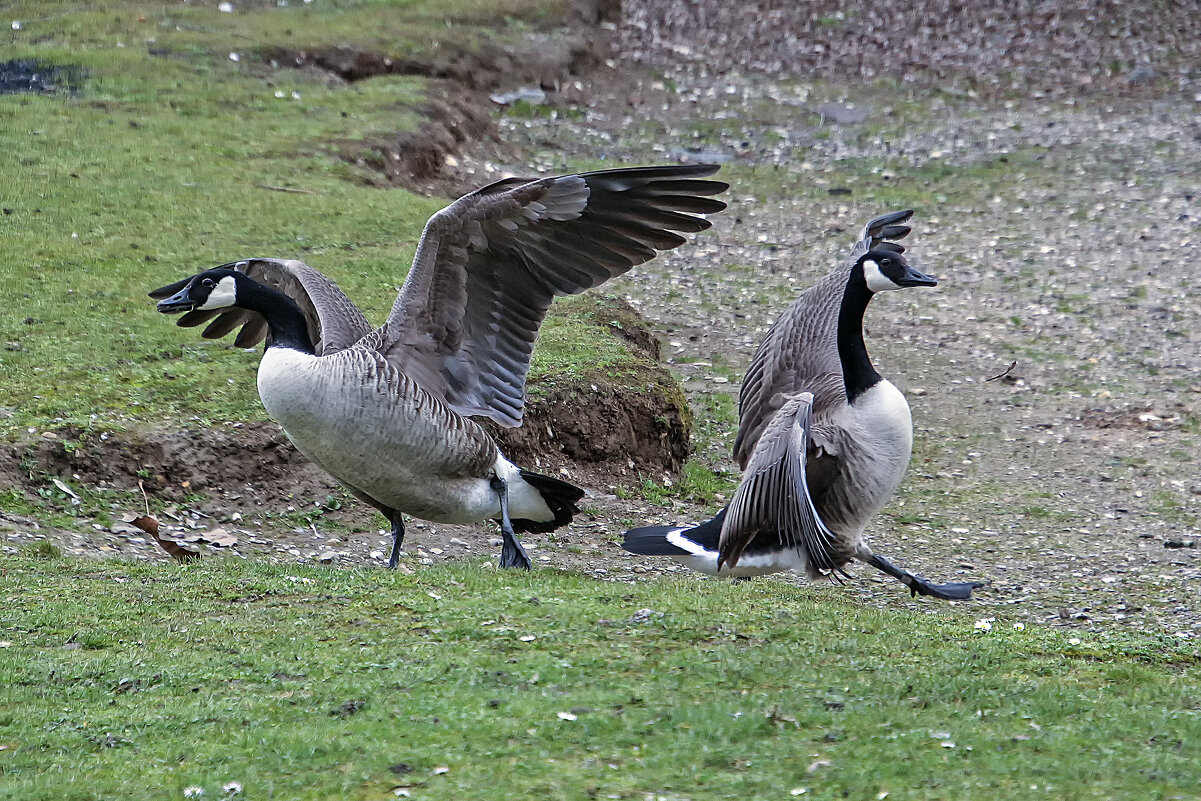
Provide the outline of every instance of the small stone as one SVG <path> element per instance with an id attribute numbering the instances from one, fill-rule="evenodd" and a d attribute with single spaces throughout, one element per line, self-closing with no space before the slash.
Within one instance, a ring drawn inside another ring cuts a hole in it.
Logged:
<path id="1" fill-rule="evenodd" d="M 333 562 L 337 555 L 335 551 L 324 551 L 317 556 L 317 560 L 322 563 L 327 564 Z"/>
<path id="2" fill-rule="evenodd" d="M 838 124 L 858 124 L 863 122 L 868 118 L 869 108 L 865 106 L 859 107 L 850 104 L 830 103 L 823 103 L 816 108 L 816 113 L 820 115 L 824 120 Z"/>
<path id="3" fill-rule="evenodd" d="M 1127 82 L 1131 85 L 1140 85 L 1153 82 L 1160 77 L 1159 73 L 1154 67 L 1144 64 L 1135 67 L 1127 75 Z"/>

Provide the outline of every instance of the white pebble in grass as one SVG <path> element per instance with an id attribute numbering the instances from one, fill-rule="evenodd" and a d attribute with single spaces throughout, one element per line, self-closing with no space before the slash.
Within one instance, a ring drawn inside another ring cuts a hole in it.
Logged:
<path id="1" fill-rule="evenodd" d="M 569 712 L 558 712 L 557 716 L 560 720 L 569 721 L 574 721 L 578 719 L 578 717 L 576 714 Z"/>
<path id="2" fill-rule="evenodd" d="M 236 52 L 231 52 L 229 55 L 229 60 L 236 62 L 240 62 L 240 54 Z"/>
<path id="3" fill-rule="evenodd" d="M 218 5 L 219 12 L 226 13 L 231 13 L 234 11 L 234 7 L 232 3 L 228 2 L 223 2 Z"/>
<path id="4" fill-rule="evenodd" d="M 535 640 L 537 636 L 531 635 L 524 635 L 518 638 L 522 642 L 531 642 Z"/>

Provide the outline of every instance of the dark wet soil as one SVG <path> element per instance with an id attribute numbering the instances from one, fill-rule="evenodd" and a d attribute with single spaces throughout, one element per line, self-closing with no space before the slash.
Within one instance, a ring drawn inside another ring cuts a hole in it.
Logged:
<path id="1" fill-rule="evenodd" d="M 0 94 L 36 93 L 42 94 L 65 90 L 70 91 L 78 85 L 84 74 L 80 68 L 69 65 L 53 65 L 29 59 L 19 59 L 0 62 Z"/>

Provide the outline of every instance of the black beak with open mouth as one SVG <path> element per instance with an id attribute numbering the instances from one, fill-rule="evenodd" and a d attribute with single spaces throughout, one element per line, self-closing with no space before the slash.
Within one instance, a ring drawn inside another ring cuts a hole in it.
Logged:
<path id="1" fill-rule="evenodd" d="M 190 311 L 196 306 L 195 301 L 190 298 L 190 291 L 191 277 L 170 285 L 159 288 L 147 294 L 152 298 L 160 299 L 156 307 L 160 313 L 172 314 Z"/>
<path id="2" fill-rule="evenodd" d="M 902 287 L 930 287 L 937 286 L 938 282 L 935 278 L 920 271 L 910 265 L 905 264 L 906 272 L 897 283 Z"/>

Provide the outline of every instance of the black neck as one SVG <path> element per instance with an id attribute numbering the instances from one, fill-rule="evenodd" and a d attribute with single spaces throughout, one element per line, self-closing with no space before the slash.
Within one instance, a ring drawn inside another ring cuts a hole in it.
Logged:
<path id="1" fill-rule="evenodd" d="M 310 338 L 304 315 L 297 303 L 283 292 L 251 280 L 244 280 L 239 282 L 236 306 L 258 313 L 264 317 L 270 329 L 270 347 L 284 347 L 310 354 L 315 354 L 314 345 Z"/>
<path id="2" fill-rule="evenodd" d="M 848 403 L 852 403 L 867 390 L 882 380 L 882 376 L 876 371 L 870 360 L 863 337 L 863 320 L 865 311 L 874 293 L 868 289 L 860 269 L 854 269 L 847 283 L 840 308 L 837 327 L 837 342 Z"/>

